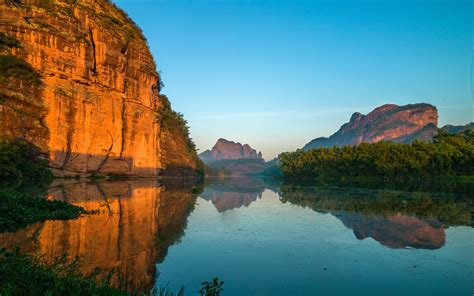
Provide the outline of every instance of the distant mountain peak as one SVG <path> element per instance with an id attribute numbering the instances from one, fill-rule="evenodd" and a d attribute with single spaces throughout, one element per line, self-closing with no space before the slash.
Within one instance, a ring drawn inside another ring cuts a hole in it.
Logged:
<path id="1" fill-rule="evenodd" d="M 262 155 L 261 152 L 258 152 L 249 145 L 247 144 L 242 144 L 238 142 L 231 141 L 223 138 L 219 138 L 216 143 L 211 150 L 207 150 L 198 155 L 206 163 L 208 163 L 219 160 L 226 160 L 249 159 L 262 159 Z"/>
<path id="2" fill-rule="evenodd" d="M 352 145 L 356 145 L 365 142 L 371 143 L 382 141 L 409 142 L 418 139 L 424 139 L 429 140 L 437 133 L 438 115 L 436 107 L 425 103 L 420 103 L 401 106 L 394 104 L 385 104 L 374 109 L 366 115 L 357 112 L 353 113 L 349 121 L 341 126 L 339 130 L 328 138 L 322 137 L 314 139 L 304 146 L 305 150 L 313 148 Z"/>

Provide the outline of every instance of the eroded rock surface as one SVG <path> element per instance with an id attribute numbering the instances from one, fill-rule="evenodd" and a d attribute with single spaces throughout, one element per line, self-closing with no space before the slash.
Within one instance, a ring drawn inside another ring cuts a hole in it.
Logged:
<path id="1" fill-rule="evenodd" d="M 434 106 L 427 104 L 414 104 L 402 106 L 391 104 L 386 104 L 375 109 L 366 115 L 357 112 L 352 115 L 350 121 L 342 126 L 339 130 L 328 138 L 316 138 L 304 146 L 304 149 L 308 149 L 320 147 L 342 146 L 349 145 L 356 145 L 363 142 L 372 143 L 381 141 L 410 142 L 416 139 L 429 140 L 437 134 L 438 115 L 437 110 Z"/>
<path id="2" fill-rule="evenodd" d="M 146 41 L 140 30 L 126 14 L 110 2 L 104 0 L 52 1 L 26 0 L 20 5 L 10 5 L 5 1 L 0 1 L 0 31 L 19 40 L 20 46 L 6 50 L 3 54 L 22 59 L 28 63 L 40 74 L 43 84 L 39 92 L 31 93 L 31 89 L 18 83 L 16 88 L 4 81 L 0 93 L 0 123 L 5 134 L 26 138 L 49 153 L 51 165 L 57 175 L 67 175 L 99 173 L 104 174 L 110 173 L 129 175 L 157 175 L 169 165 L 194 170 L 197 166 L 196 159 L 187 147 L 186 136 L 182 133 L 170 132 L 163 128 L 157 118 L 157 112 L 163 103 L 160 95 L 161 81 Z M 172 149 L 172 154 L 165 152 Z"/>

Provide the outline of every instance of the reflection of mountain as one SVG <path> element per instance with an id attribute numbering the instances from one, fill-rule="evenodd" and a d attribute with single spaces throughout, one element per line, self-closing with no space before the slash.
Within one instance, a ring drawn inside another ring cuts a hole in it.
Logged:
<path id="1" fill-rule="evenodd" d="M 288 202 L 310 208 L 317 212 L 324 213 L 330 213 L 342 221 L 345 226 L 353 230 L 356 237 L 362 239 L 369 237 L 390 248 L 400 248 L 409 247 L 427 249 L 434 249 L 441 248 L 445 243 L 445 235 L 444 228 L 453 225 L 472 225 L 471 213 L 474 206 L 474 201 L 469 198 L 458 198 L 450 194 L 440 195 L 416 192 L 414 193 L 395 191 L 359 189 L 349 188 L 324 188 L 289 186 L 283 186 L 281 190 L 281 202 Z"/>
<path id="2" fill-rule="evenodd" d="M 24 251 L 37 250 L 39 254 L 43 254 L 46 261 L 50 261 L 67 253 L 68 258 L 78 257 L 82 264 L 81 269 L 87 273 L 92 272 L 97 266 L 106 271 L 117 270 L 112 281 L 118 285 L 126 285 L 129 290 L 149 291 L 153 284 L 155 276 L 155 264 L 162 261 L 166 255 L 167 249 L 183 235 L 188 215 L 193 207 L 196 197 L 191 188 L 170 188 L 160 186 L 156 180 L 143 179 L 135 180 L 95 183 L 76 183 L 55 187 L 49 191 L 49 198 L 64 200 L 82 206 L 88 210 L 99 209 L 98 213 L 82 217 L 76 220 L 64 221 L 48 221 L 33 225 L 23 230 L 13 238 L 11 234 L 0 235 L 0 241 L 10 244 L 19 244 Z M 36 230 L 39 234 L 35 248 L 33 241 L 25 238 L 33 236 Z"/>
<path id="3" fill-rule="evenodd" d="M 386 217 L 382 216 L 365 216 L 358 213 L 352 213 L 340 212 L 334 214 L 337 218 L 341 220 L 345 226 L 352 229 L 357 239 L 363 239 L 370 237 L 379 242 L 383 245 L 392 248 L 401 248 L 408 247 L 424 249 L 438 249 L 445 245 L 445 237 L 444 226 L 437 220 L 422 220 L 415 217 L 398 214 Z"/>
<path id="4" fill-rule="evenodd" d="M 253 202 L 262 197 L 262 194 L 265 189 L 265 184 L 261 179 L 251 178 L 226 178 L 224 179 L 214 180 L 207 184 L 201 196 L 205 200 L 211 201 L 219 212 L 224 212 L 231 209 L 240 208 L 243 206 L 248 207 Z"/>

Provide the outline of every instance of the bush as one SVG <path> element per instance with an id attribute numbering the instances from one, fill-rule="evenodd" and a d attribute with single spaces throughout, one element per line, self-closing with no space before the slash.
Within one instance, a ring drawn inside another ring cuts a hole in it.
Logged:
<path id="1" fill-rule="evenodd" d="M 24 179 L 40 181 L 49 181 L 53 176 L 48 168 L 48 161 L 45 155 L 41 153 L 37 147 L 21 139 L 10 139 L 0 135 L 0 180 L 7 182 L 15 181 L 17 179 Z"/>
<path id="2" fill-rule="evenodd" d="M 129 295 L 128 293 L 112 288 L 109 283 L 108 278 L 101 280 L 97 278 L 98 272 L 89 275 L 85 275 L 79 272 L 77 261 L 67 265 L 64 258 L 56 262 L 50 266 L 43 263 L 36 258 L 16 252 L 9 252 L 4 250 L 0 250 L 0 294 L 3 295 Z"/>
<path id="3" fill-rule="evenodd" d="M 12 78 L 16 79 L 26 84 L 30 84 L 35 87 L 40 87 L 42 84 L 41 77 L 31 65 L 25 61 L 19 58 L 9 55 L 0 56 L 0 83 L 3 80 L 9 80 Z"/>
<path id="4" fill-rule="evenodd" d="M 161 127 L 169 130 L 174 131 L 180 134 L 185 138 L 188 151 L 197 157 L 195 144 L 190 136 L 189 128 L 186 121 L 181 113 L 172 110 L 171 105 L 168 99 L 165 95 L 160 95 L 161 104 L 157 112 L 157 121 L 161 123 Z"/>
<path id="5" fill-rule="evenodd" d="M 20 43 L 16 38 L 12 37 L 9 36 L 2 32 L 0 32 L 0 51 L 3 50 L 11 48 L 18 48 L 20 47 Z"/>

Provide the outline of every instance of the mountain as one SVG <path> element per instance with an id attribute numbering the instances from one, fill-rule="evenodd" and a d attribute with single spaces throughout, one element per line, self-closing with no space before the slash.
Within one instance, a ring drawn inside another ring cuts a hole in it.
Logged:
<path id="1" fill-rule="evenodd" d="M 199 154 L 199 158 L 206 164 L 206 175 L 211 176 L 239 176 L 256 174 L 264 170 L 265 166 L 265 162 L 260 151 L 258 152 L 247 144 L 242 145 L 241 143 L 235 142 L 220 138 L 216 143 L 211 150 L 207 150 Z"/>
<path id="2" fill-rule="evenodd" d="M 352 115 L 349 122 L 345 124 L 335 133 L 328 138 L 323 137 L 314 139 L 305 145 L 303 149 L 307 150 L 313 148 L 352 145 L 356 145 L 365 142 L 371 143 L 381 141 L 410 142 L 416 139 L 423 139 L 430 140 L 437 132 L 438 115 L 436 107 L 428 104 L 421 103 L 402 106 L 391 104 L 386 104 L 375 109 L 366 115 L 357 112 Z"/>
<path id="3" fill-rule="evenodd" d="M 241 143 L 235 142 L 220 138 L 216 143 L 211 150 L 207 150 L 199 154 L 200 159 L 207 164 L 217 161 L 222 160 L 235 160 L 244 159 L 263 160 L 261 152 L 258 152 L 247 144 L 242 145 Z"/>
<path id="4" fill-rule="evenodd" d="M 184 119 L 171 109 L 168 99 L 160 93 L 162 83 L 146 40 L 139 28 L 124 12 L 108 0 L 59 0 L 53 1 L 31 0 L 27 1 L 0 1 L 0 108 L 0 125 L 3 136 L 24 138 L 49 154 L 50 164 L 56 175 L 116 174 L 145 176 L 170 175 L 190 176 L 194 174 L 200 163 L 185 130 Z"/>
<path id="5" fill-rule="evenodd" d="M 474 122 L 471 122 L 471 123 L 464 125 L 455 126 L 453 125 L 446 125 L 442 127 L 442 131 L 443 130 L 450 134 L 456 134 L 460 132 L 462 132 L 468 129 L 474 129 Z"/>

